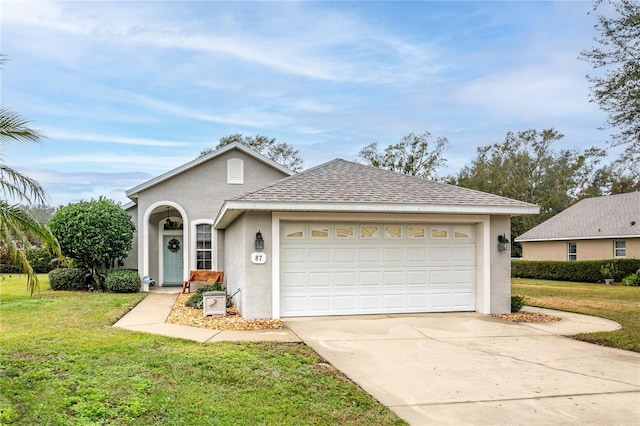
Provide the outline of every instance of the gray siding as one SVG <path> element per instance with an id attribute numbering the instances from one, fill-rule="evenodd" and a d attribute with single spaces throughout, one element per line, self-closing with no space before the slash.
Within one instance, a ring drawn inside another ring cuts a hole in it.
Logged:
<path id="1" fill-rule="evenodd" d="M 246 213 L 227 228 L 225 236 L 225 280 L 228 293 L 233 294 L 240 288 L 240 292 L 233 298 L 234 302 L 241 312 L 245 319 L 272 318 L 272 257 L 271 213 Z M 263 264 L 253 264 L 250 259 L 250 255 L 255 251 L 254 245 L 256 232 L 260 230 L 265 240 L 265 248 L 263 252 L 267 255 L 267 262 Z"/>
<path id="2" fill-rule="evenodd" d="M 510 251 L 498 251 L 498 235 L 505 234 L 509 239 L 510 233 L 510 216 L 492 216 L 490 220 L 490 225 L 491 231 L 489 237 L 491 249 L 490 258 L 491 295 L 490 312 L 496 314 L 509 313 L 511 309 L 511 259 Z"/>

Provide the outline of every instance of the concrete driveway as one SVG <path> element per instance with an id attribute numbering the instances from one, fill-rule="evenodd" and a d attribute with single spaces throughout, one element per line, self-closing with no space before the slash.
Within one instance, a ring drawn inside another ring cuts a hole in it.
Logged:
<path id="1" fill-rule="evenodd" d="M 585 331 L 610 330 L 619 327 L 615 322 L 573 314 L 557 313 L 564 320 L 551 324 L 518 324 L 475 313 L 464 313 L 415 315 L 306 318 L 287 319 L 286 323 L 303 341 L 369 393 L 412 425 L 452 424 L 531 425 L 555 424 L 572 425 L 640 425 L 640 354 L 593 345 L 561 336 Z"/>

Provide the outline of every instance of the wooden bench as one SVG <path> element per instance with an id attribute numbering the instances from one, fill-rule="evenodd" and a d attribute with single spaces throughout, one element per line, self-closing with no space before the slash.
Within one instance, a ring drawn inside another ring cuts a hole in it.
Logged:
<path id="1" fill-rule="evenodd" d="M 205 285 L 210 285 L 223 282 L 223 272 L 207 270 L 195 270 L 190 272 L 189 280 L 183 282 L 182 294 L 190 293 L 190 284 Z"/>

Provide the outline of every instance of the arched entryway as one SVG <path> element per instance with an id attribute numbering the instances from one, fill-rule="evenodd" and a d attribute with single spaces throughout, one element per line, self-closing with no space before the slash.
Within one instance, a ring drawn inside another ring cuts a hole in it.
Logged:
<path id="1" fill-rule="evenodd" d="M 169 201 L 156 202 L 146 210 L 143 225 L 143 256 L 142 269 L 143 275 L 151 275 L 160 286 L 182 285 L 188 273 L 189 258 L 188 254 L 189 238 L 187 218 L 184 209 L 176 203 Z"/>

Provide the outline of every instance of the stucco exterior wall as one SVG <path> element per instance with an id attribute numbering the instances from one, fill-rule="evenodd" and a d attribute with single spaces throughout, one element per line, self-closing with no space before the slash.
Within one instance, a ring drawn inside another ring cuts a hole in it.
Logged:
<path id="1" fill-rule="evenodd" d="M 569 241 L 576 243 L 577 255 L 577 260 L 595 260 L 610 259 L 614 258 L 614 241 L 625 241 L 626 249 L 626 258 L 640 258 L 640 238 L 627 238 L 623 239 L 608 239 L 586 240 L 553 241 L 525 242 L 522 243 L 524 260 L 555 260 L 559 261 L 568 260 L 567 245 Z"/>
<path id="2" fill-rule="evenodd" d="M 234 302 L 243 316 L 248 319 L 265 318 L 272 318 L 272 257 L 271 213 L 249 213 L 244 214 L 226 229 L 225 238 L 225 280 L 228 294 L 233 294 L 240 288 L 240 292 L 234 298 Z M 255 234 L 260 230 L 265 241 L 265 247 L 262 252 L 266 254 L 268 260 L 263 264 L 252 264 L 251 259 L 251 253 L 255 252 Z"/>
<path id="3" fill-rule="evenodd" d="M 136 228 L 134 231 L 132 243 L 132 247 L 128 255 L 124 260 L 124 264 L 123 268 L 132 269 L 138 269 L 138 225 L 136 221 L 138 212 L 136 205 L 124 211 L 131 217 L 133 223 Z"/>
<path id="4" fill-rule="evenodd" d="M 254 190 L 288 175 L 270 166 L 239 150 L 234 149 L 197 166 L 185 171 L 140 192 L 137 199 L 137 229 L 142 230 L 146 224 L 147 234 L 139 231 L 136 243 L 138 251 L 137 268 L 141 275 L 148 274 L 157 279 L 161 276 L 159 257 L 162 254 L 159 249 L 159 240 L 158 223 L 167 217 L 166 202 L 174 203 L 185 211 L 185 217 L 181 218 L 184 224 L 184 233 L 189 235 L 184 244 L 188 266 L 184 271 L 185 279 L 191 269 L 195 269 L 194 234 L 192 223 L 202 221 L 213 223 L 224 201 L 245 192 Z M 227 184 L 227 160 L 232 158 L 242 159 L 244 163 L 244 184 Z M 224 238 L 218 240 L 221 233 L 213 230 L 213 248 L 217 250 L 213 254 L 213 269 L 222 270 L 225 258 L 220 249 L 224 243 Z M 142 253 L 146 238 L 148 242 L 148 265 L 145 269 Z M 144 223 L 144 214 L 155 206 L 147 224 Z M 181 216 L 177 209 L 171 208 L 171 216 Z"/>
<path id="5" fill-rule="evenodd" d="M 490 221 L 490 227 L 491 231 L 489 236 L 490 248 L 490 279 L 491 291 L 490 312 L 494 314 L 510 313 L 511 309 L 511 266 L 510 251 L 498 251 L 498 235 L 510 235 L 510 216 L 491 216 Z"/>

